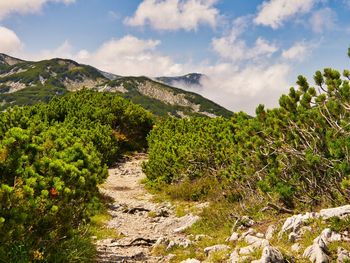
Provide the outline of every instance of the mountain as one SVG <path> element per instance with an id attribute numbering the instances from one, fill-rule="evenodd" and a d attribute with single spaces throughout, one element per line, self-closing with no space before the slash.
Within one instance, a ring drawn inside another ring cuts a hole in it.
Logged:
<path id="1" fill-rule="evenodd" d="M 198 83 L 200 74 L 190 74 L 182 77 L 172 78 L 162 78 L 153 80 L 147 77 L 124 77 L 101 71 L 91 66 L 80 64 L 72 60 L 58 58 L 36 62 L 26 61 L 8 56 L 4 54 L 0 54 L 0 106 L 2 110 L 12 105 L 29 105 L 37 103 L 41 101 L 48 101 L 55 96 L 61 96 L 67 93 L 79 90 L 84 88 L 89 89 L 93 89 L 102 92 L 112 92 L 130 100 L 142 106 L 157 115 L 164 116 L 170 115 L 181 117 L 194 115 L 199 116 L 220 116 L 229 117 L 232 113 L 219 105 L 195 93 L 186 91 L 167 85 L 164 81 L 173 79 L 173 81 L 185 79 L 190 83 Z"/>
<path id="2" fill-rule="evenodd" d="M 182 86 L 190 87 L 193 86 L 199 86 L 201 85 L 201 81 L 203 78 L 207 78 L 207 76 L 199 73 L 192 73 L 181 76 L 169 77 L 159 77 L 154 80 L 156 80 L 160 82 L 171 86 L 175 86 L 175 87 L 179 85 Z"/>

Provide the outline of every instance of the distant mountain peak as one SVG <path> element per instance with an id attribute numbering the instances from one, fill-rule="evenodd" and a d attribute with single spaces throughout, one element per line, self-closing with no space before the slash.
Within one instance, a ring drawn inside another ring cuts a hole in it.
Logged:
<path id="1" fill-rule="evenodd" d="M 165 84 L 176 87 L 179 86 L 185 86 L 189 87 L 196 86 L 201 86 L 201 81 L 205 78 L 207 78 L 207 76 L 203 74 L 199 73 L 190 73 L 185 75 L 179 76 L 169 77 L 165 76 L 156 78 L 156 80 Z"/>
<path id="2" fill-rule="evenodd" d="M 19 63 L 24 62 L 24 61 L 17 58 L 12 57 L 6 54 L 0 53 L 0 64 L 11 66 Z"/>
<path id="3" fill-rule="evenodd" d="M 126 98 L 160 116 L 168 116 L 168 115 L 180 117 L 189 116 L 231 116 L 231 112 L 217 104 L 203 97 L 198 94 L 181 89 L 181 85 L 172 85 L 180 82 L 186 86 L 200 85 L 201 78 L 206 77 L 199 73 L 192 73 L 182 76 L 176 77 L 151 79 L 147 77 L 125 77 L 105 72 L 88 65 L 81 64 L 69 59 L 56 58 L 34 62 L 21 60 L 4 54 L 0 54 L 0 103 L 0 111 L 13 105 L 23 105 L 34 104 L 43 101 L 48 101 L 55 96 L 60 96 L 66 93 L 76 91 L 82 89 L 89 89 L 96 90 L 100 92 L 110 92 Z M 171 80 L 171 85 L 166 82 Z"/>

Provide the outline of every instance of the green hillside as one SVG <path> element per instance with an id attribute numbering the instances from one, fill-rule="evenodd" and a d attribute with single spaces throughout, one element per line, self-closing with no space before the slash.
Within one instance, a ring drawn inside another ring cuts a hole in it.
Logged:
<path id="1" fill-rule="evenodd" d="M 114 93 L 130 100 L 135 103 L 139 104 L 157 115 L 164 116 L 170 115 L 179 117 L 188 116 L 222 116 L 227 117 L 231 116 L 231 112 L 211 101 L 197 94 L 168 86 L 145 77 L 123 77 L 117 76 L 112 78 L 108 78 L 110 74 L 102 72 L 88 65 L 82 65 L 72 60 L 58 59 L 45 60 L 37 62 L 33 62 L 25 61 L 10 57 L 0 53 L 0 94 L 1 110 L 13 105 L 31 105 L 41 102 L 48 102 L 55 96 L 61 96 L 68 92 L 72 92 L 83 89 L 91 89 L 99 91 Z"/>

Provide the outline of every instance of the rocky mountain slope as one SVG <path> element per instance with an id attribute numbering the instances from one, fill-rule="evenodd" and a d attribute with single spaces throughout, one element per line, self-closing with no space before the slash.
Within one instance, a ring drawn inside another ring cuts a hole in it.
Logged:
<path id="1" fill-rule="evenodd" d="M 83 65 L 71 60 L 63 59 L 54 59 L 35 62 L 25 61 L 2 54 L 0 54 L 0 96 L 1 108 L 3 109 L 11 105 L 26 105 L 34 104 L 41 101 L 47 101 L 56 95 L 60 96 L 68 92 L 76 91 L 84 88 L 89 89 L 94 89 L 103 92 L 112 92 L 129 99 L 158 115 L 164 116 L 171 115 L 181 117 L 194 115 L 211 116 L 230 116 L 231 112 L 211 101 L 197 94 L 178 89 L 152 79 L 145 77 L 124 77 L 100 71 L 93 67 L 87 65 Z M 195 77 L 189 79 L 195 81 Z"/>

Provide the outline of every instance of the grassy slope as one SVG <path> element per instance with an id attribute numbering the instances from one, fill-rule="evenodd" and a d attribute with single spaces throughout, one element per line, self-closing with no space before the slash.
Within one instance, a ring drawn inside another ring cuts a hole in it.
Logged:
<path id="1" fill-rule="evenodd" d="M 189 92 L 162 84 L 145 77 L 123 77 L 112 81 L 106 78 L 97 70 L 91 66 L 81 65 L 71 60 L 55 59 L 36 62 L 22 61 L 12 66 L 0 63 L 0 74 L 6 73 L 20 69 L 24 69 L 24 72 L 20 72 L 6 76 L 0 77 L 0 102 L 7 102 L 0 104 L 0 110 L 12 105 L 31 105 L 42 101 L 47 102 L 54 96 L 61 96 L 68 92 L 64 84 L 64 80 L 81 81 L 85 78 L 104 84 L 95 84 L 101 87 L 106 84 L 110 86 L 123 85 L 129 92 L 125 93 L 116 92 L 116 94 L 128 99 L 142 106 L 157 115 L 162 116 L 168 116 L 170 114 L 177 116 L 177 112 L 180 111 L 189 116 L 199 114 L 194 112 L 190 107 L 186 107 L 168 104 L 156 99 L 145 96 L 137 90 L 137 83 L 145 82 L 149 82 L 157 88 L 172 92 L 174 94 L 185 94 L 185 98 L 194 104 L 200 104 L 200 111 L 226 117 L 230 117 L 232 113 L 219 105 L 195 93 Z M 6 82 L 19 82 L 28 86 L 24 89 L 13 93 L 7 93 L 10 87 L 6 86 Z M 40 81 L 40 79 L 45 79 L 44 86 Z"/>

